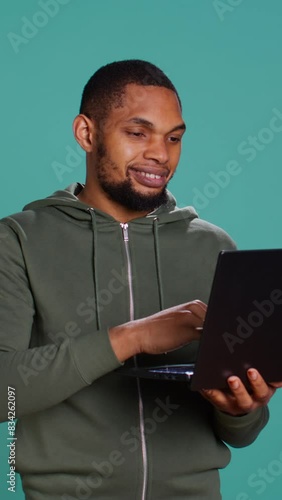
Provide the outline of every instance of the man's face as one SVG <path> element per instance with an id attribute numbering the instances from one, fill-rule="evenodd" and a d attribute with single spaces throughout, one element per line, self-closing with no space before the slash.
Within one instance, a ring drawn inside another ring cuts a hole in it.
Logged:
<path id="1" fill-rule="evenodd" d="M 151 211 L 167 200 L 166 185 L 173 175 L 179 160 L 181 149 L 181 139 L 185 129 L 180 107 L 176 94 L 172 91 L 162 87 L 144 86 L 129 84 L 126 89 L 122 107 L 112 109 L 98 133 L 94 155 L 93 170 L 96 186 L 108 198 L 122 205 L 131 210 L 140 211 Z"/>

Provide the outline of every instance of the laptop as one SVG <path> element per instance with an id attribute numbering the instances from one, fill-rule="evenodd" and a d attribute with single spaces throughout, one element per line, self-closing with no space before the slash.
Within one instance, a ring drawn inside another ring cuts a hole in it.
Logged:
<path id="1" fill-rule="evenodd" d="M 282 381 L 282 249 L 268 249 L 266 250 L 249 250 L 221 251 L 218 257 L 205 320 L 195 364 L 187 363 L 174 365 L 149 366 L 138 366 L 121 369 L 125 375 L 143 378 L 188 382 L 192 390 L 208 389 L 215 388 L 222 389 L 227 388 L 227 377 L 237 374 L 248 387 L 248 380 L 246 374 L 247 369 L 251 367 L 258 369 L 267 382 Z M 154 358 L 152 354 L 152 365 L 154 364 Z"/>

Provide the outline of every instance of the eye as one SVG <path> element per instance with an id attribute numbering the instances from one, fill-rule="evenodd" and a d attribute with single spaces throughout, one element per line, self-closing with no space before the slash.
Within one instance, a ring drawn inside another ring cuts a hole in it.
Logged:
<path id="1" fill-rule="evenodd" d="M 135 137 L 145 137 L 145 134 L 142 132 L 133 131 L 129 131 L 126 133 L 130 136 Z"/>
<path id="2" fill-rule="evenodd" d="M 169 136 L 169 141 L 173 143 L 177 143 L 181 142 L 181 138 L 179 137 L 171 136 L 170 138 Z"/>

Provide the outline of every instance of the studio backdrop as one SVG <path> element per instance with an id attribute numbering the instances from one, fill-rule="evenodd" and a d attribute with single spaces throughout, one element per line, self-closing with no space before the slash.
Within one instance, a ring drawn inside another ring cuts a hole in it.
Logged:
<path id="1" fill-rule="evenodd" d="M 282 72 L 281 59 L 282 37 L 282 2 L 277 0 L 144 0 L 137 2 L 126 0 L 11 0 L 2 4 L 0 21 L 1 29 L 1 188 L 0 217 L 20 211 L 27 202 L 47 196 L 56 190 L 85 179 L 85 156 L 74 140 L 72 134 L 72 121 L 78 110 L 83 86 L 91 75 L 101 66 L 111 61 L 132 58 L 146 59 L 161 67 L 173 81 L 181 96 L 187 129 L 180 163 L 170 187 L 180 206 L 193 205 L 201 217 L 224 228 L 233 238 L 241 249 L 282 247 L 281 217 L 282 213 L 281 187 L 282 181 Z M 271 417 L 268 425 L 254 444 L 244 449 L 232 450 L 232 462 L 221 474 L 223 500 L 280 500 L 282 496 L 282 392 L 277 391 L 270 405 Z M 0 426 L 0 494 L 2 500 L 24 498 L 18 477 L 15 492 L 9 490 L 10 466 L 8 462 L 11 453 L 8 424 L 3 422 Z"/>

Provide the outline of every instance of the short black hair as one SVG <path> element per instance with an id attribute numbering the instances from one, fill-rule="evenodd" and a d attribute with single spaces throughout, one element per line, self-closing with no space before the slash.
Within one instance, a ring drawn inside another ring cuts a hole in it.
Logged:
<path id="1" fill-rule="evenodd" d="M 161 69 L 149 62 L 136 59 L 126 60 L 113 62 L 106 65 L 97 70 L 91 77 L 85 86 L 83 91 L 80 108 L 80 113 L 85 115 L 89 118 L 96 120 L 99 123 L 106 119 L 112 107 L 122 107 L 126 84 L 135 84 L 145 86 L 153 86 L 164 87 L 175 92 L 181 108 L 181 102 L 175 87 L 170 80 Z"/>

